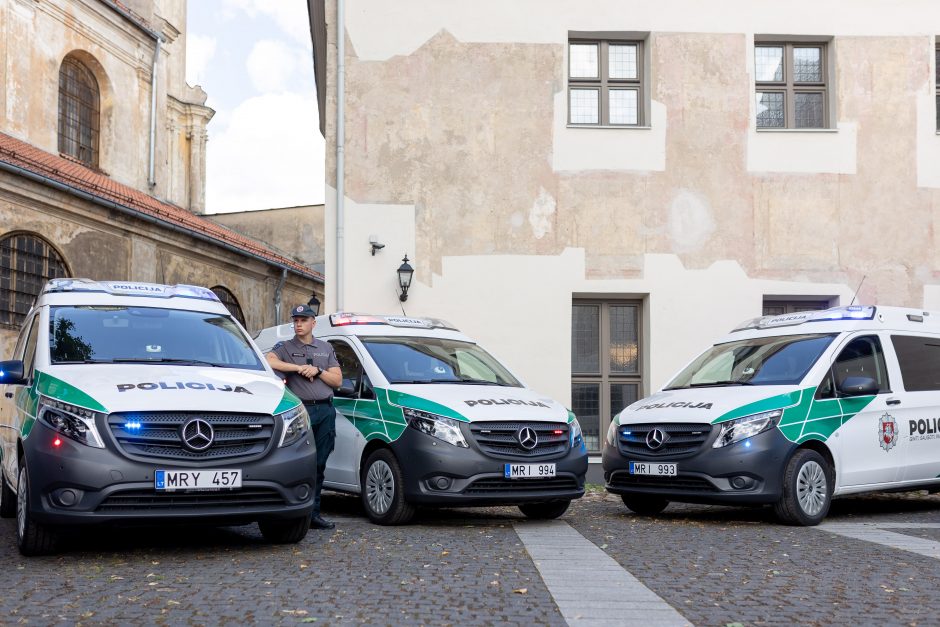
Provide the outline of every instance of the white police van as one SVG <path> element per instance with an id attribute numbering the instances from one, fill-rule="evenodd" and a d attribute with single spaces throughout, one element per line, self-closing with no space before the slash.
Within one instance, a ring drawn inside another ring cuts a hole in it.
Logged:
<path id="1" fill-rule="evenodd" d="M 763 317 L 746 322 L 691 362 L 662 390 L 625 408 L 611 423 L 603 456 L 607 490 L 621 495 L 626 506 L 637 513 L 653 515 L 663 510 L 669 501 L 735 504 L 771 504 L 782 522 L 815 526 L 826 516 L 833 496 L 872 491 L 939 490 L 940 479 L 940 316 L 922 311 L 890 307 L 852 306 L 822 311 Z"/>
<path id="2" fill-rule="evenodd" d="M 313 335 L 333 345 L 344 379 L 333 400 L 337 411 L 335 450 L 327 460 L 324 486 L 337 491 L 360 494 L 369 519 L 379 524 L 399 524 L 409 521 L 416 505 L 440 506 L 515 505 L 529 518 L 556 518 L 565 512 L 571 500 L 583 496 L 587 456 L 578 420 L 564 406 L 525 387 L 506 367 L 446 322 L 434 319 L 340 313 L 318 317 Z M 262 331 L 255 340 L 263 352 L 294 335 L 292 325 L 285 324 Z"/>
<path id="3" fill-rule="evenodd" d="M 17 518 L 17 541 L 24 555 L 54 551 L 62 528 L 97 523 L 207 522 L 214 524 L 241 524 L 257 521 L 264 537 L 273 542 L 298 542 L 309 528 L 316 461 L 306 410 L 269 367 L 248 336 L 210 290 L 196 286 L 58 279 L 48 282 L 26 318 L 11 361 L 0 362 L 0 516 Z"/>

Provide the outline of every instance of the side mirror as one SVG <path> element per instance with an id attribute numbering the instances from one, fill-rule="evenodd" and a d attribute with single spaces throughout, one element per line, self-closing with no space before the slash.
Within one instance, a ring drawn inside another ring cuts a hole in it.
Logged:
<path id="1" fill-rule="evenodd" d="M 362 389 L 361 388 L 360 398 L 370 400 L 375 399 L 375 392 L 370 382 L 367 377 L 363 382 Z"/>
<path id="2" fill-rule="evenodd" d="M 350 379 L 343 379 L 343 380 L 339 388 L 336 389 L 336 396 L 347 398 L 354 398 L 356 393 L 355 387 L 353 383 Z"/>
<path id="3" fill-rule="evenodd" d="M 18 360 L 0 361 L 0 384 L 13 385 L 23 385 L 27 383 L 24 374 L 24 365 L 22 361 Z"/>
<path id="4" fill-rule="evenodd" d="M 858 396 L 873 395 L 879 393 L 879 385 L 874 379 L 867 377 L 856 377 L 847 377 L 839 386 L 839 392 L 846 396 Z"/>

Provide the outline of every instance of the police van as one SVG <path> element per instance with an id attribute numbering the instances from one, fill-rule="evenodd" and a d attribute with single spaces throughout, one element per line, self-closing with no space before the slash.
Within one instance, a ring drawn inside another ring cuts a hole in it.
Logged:
<path id="1" fill-rule="evenodd" d="M 316 460 L 306 410 L 270 368 L 249 337 L 210 290 L 196 286 L 58 279 L 48 282 L 24 322 L 11 360 L 0 363 L 0 517 L 16 517 L 17 546 L 25 555 L 53 552 L 64 527 L 97 523 L 206 522 L 216 524 L 244 524 L 257 521 L 264 537 L 273 543 L 299 542 L 309 530 Z"/>
<path id="2" fill-rule="evenodd" d="M 894 307 L 852 306 L 819 311 L 763 317 L 745 322 L 690 363 L 662 391 L 628 406 L 611 422 L 602 458 L 607 490 L 620 495 L 628 509 L 649 516 L 660 512 L 671 502 L 771 505 L 781 522 L 815 526 L 826 516 L 833 496 L 875 491 L 939 490 L 940 479 L 940 315 Z"/>
<path id="3" fill-rule="evenodd" d="M 369 519 L 378 524 L 400 524 L 408 521 L 418 505 L 441 506 L 516 505 L 529 518 L 556 518 L 564 513 L 572 500 L 583 496 L 587 457 L 580 426 L 573 413 L 559 403 L 525 387 L 515 375 L 473 341 L 447 323 L 437 319 L 368 315 L 343 312 L 318 316 L 313 335 L 332 344 L 342 371 L 342 384 L 332 399 L 337 412 L 335 449 L 327 460 L 324 487 L 337 491 L 359 494 Z M 262 351 L 294 336 L 292 325 L 285 324 L 262 331 L 255 339 Z"/>

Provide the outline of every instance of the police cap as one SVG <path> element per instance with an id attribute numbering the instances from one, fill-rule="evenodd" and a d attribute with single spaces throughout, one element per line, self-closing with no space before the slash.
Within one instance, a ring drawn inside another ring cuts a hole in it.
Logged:
<path id="1" fill-rule="evenodd" d="M 291 309 L 291 317 L 308 317 L 315 318 L 316 314 L 312 308 L 308 305 L 297 305 Z"/>

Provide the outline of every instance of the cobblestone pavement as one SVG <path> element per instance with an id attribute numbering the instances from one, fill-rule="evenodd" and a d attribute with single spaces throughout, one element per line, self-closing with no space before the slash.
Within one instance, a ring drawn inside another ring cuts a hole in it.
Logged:
<path id="1" fill-rule="evenodd" d="M 0 520 L 0 624 L 97 624 L 112 623 L 185 624 L 255 623 L 260 624 L 565 624 L 512 525 L 523 520 L 515 508 L 423 511 L 413 525 L 391 528 L 374 526 L 364 521 L 356 499 L 330 494 L 324 497 L 324 512 L 339 521 L 334 532 L 312 531 L 300 545 L 266 546 L 255 527 L 138 529 L 85 532 L 73 538 L 70 550 L 58 556 L 26 559 L 15 548 L 13 520 Z M 766 510 L 673 505 L 656 519 L 629 514 L 617 497 L 596 491 L 575 504 L 562 519 L 604 551 L 696 625 L 831 624 L 940 625 L 940 561 L 814 529 L 774 525 Z M 891 495 L 835 501 L 830 522 L 940 523 L 940 496 Z M 891 530 L 937 542 L 937 528 Z"/>

